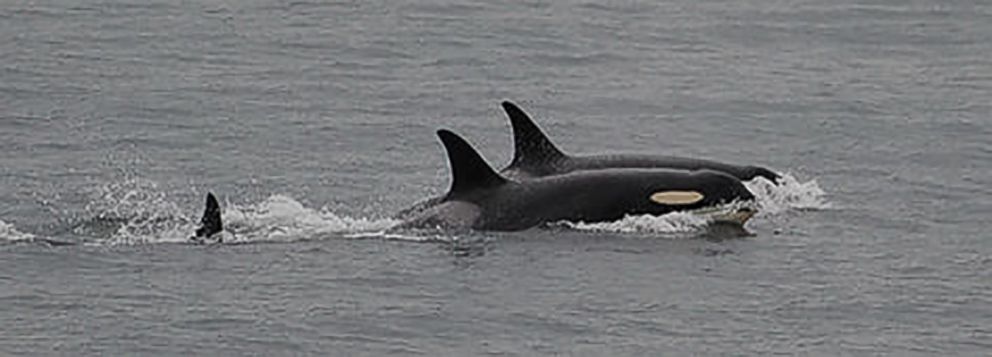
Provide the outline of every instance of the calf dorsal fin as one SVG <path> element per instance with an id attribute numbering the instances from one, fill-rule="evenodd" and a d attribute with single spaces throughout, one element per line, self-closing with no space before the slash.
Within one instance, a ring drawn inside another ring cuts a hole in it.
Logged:
<path id="1" fill-rule="evenodd" d="M 213 235 L 222 231 L 223 227 L 221 219 L 221 211 L 217 200 L 213 194 L 208 192 L 206 199 L 206 206 L 201 221 L 201 226 L 196 230 L 194 238 L 208 238 Z"/>
<path id="2" fill-rule="evenodd" d="M 490 188 L 504 184 L 507 180 L 499 175 L 482 157 L 473 147 L 462 138 L 449 130 L 441 129 L 436 132 L 447 152 L 452 174 L 452 182 L 451 187 L 446 197 L 451 198 L 455 196 L 465 194 L 481 188 Z"/>
<path id="3" fill-rule="evenodd" d="M 512 102 L 505 101 L 501 104 L 510 121 L 513 133 L 514 149 L 513 159 L 507 169 L 526 167 L 538 167 L 549 166 L 567 156 L 557 148 L 528 115 Z"/>

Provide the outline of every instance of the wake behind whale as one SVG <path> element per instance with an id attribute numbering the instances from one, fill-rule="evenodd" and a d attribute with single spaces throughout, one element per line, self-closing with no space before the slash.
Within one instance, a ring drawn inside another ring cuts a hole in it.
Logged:
<path id="1" fill-rule="evenodd" d="M 503 107 L 509 117 L 514 136 L 514 157 L 508 166 L 497 172 L 460 136 L 444 129 L 437 132 L 444 145 L 452 172 L 451 187 L 447 194 L 418 203 L 388 219 L 356 224 L 344 223 L 347 228 L 307 227 L 289 219 L 290 229 L 279 225 L 269 228 L 253 227 L 257 221 L 244 225 L 245 211 L 236 209 L 223 212 L 215 196 L 208 192 L 203 216 L 189 241 L 199 243 L 226 243 L 252 241 L 277 237 L 285 230 L 287 236 L 310 235 L 316 233 L 342 233 L 348 236 L 389 236 L 405 230 L 426 228 L 512 231 L 541 226 L 555 225 L 584 230 L 599 230 L 623 232 L 651 221 L 637 217 L 674 217 L 689 211 L 695 217 L 707 216 L 704 222 L 734 222 L 741 226 L 755 214 L 755 208 L 765 205 L 768 200 L 798 200 L 778 207 L 799 207 L 805 203 L 814 207 L 824 204 L 822 191 L 812 182 L 802 184 L 805 196 L 794 196 L 776 188 L 798 183 L 793 179 L 757 166 L 727 164 L 708 160 L 652 155 L 595 155 L 575 156 L 562 153 L 523 111 L 511 102 L 504 102 Z M 123 223 L 114 235 L 127 239 L 156 240 L 192 224 L 188 219 L 180 218 L 173 224 L 171 210 L 142 210 L 138 217 L 106 220 L 99 216 L 95 227 Z M 19 240 L 45 240 L 44 235 L 21 235 Z M 352 219 L 320 211 L 319 216 L 328 216 L 344 222 Z M 293 208 L 305 216 L 313 211 L 290 199 L 300 207 Z M 739 204 L 755 201 L 754 188 L 761 191 L 756 204 Z M 259 230 L 272 230 L 259 236 Z"/>
<path id="2" fill-rule="evenodd" d="M 113 191 L 91 202 L 92 210 L 76 219 L 66 221 L 67 227 L 53 227 L 54 231 L 21 225 L 20 220 L 0 219 L 0 246 L 11 245 L 77 246 L 82 245 L 109 246 L 126 246 L 156 244 L 186 244 L 199 225 L 204 209 L 203 195 L 193 204 L 181 204 L 187 197 L 146 184 L 136 184 L 129 179 L 125 182 L 108 183 L 106 189 Z M 224 244 L 288 243 L 297 241 L 351 239 L 380 239 L 416 242 L 449 242 L 467 237 L 464 232 L 437 230 L 411 230 L 393 229 L 403 221 L 388 217 L 390 212 L 357 214 L 324 207 L 309 207 L 297 199 L 285 194 L 272 194 L 257 201 L 226 201 L 223 195 L 217 196 L 224 227 L 230 234 L 224 234 Z M 547 225 L 552 231 L 562 229 L 596 235 L 613 234 L 651 237 L 657 239 L 678 239 L 702 237 L 717 220 L 710 213 L 692 212 L 675 212 L 658 216 L 648 215 L 632 215 L 606 222 L 554 222 Z M 778 186 L 758 177 L 745 183 L 756 198 L 763 229 L 787 229 L 791 221 L 783 218 L 796 210 L 815 211 L 831 208 L 831 204 L 815 180 L 802 180 L 784 172 Z M 469 236 L 488 236 L 483 231 Z M 196 210 L 184 208 L 198 206 Z"/>

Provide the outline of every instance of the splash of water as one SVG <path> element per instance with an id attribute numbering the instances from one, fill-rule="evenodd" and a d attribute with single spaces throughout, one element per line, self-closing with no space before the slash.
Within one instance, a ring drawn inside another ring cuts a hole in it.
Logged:
<path id="1" fill-rule="evenodd" d="M 686 212 L 673 212 L 668 214 L 658 216 L 648 215 L 629 215 L 617 221 L 592 223 L 582 222 L 559 222 L 562 226 L 573 229 L 585 231 L 621 233 L 690 233 L 700 230 L 712 222 L 708 217 Z"/>
<path id="2" fill-rule="evenodd" d="M 331 234 L 341 234 L 347 236 L 356 235 L 361 238 L 363 234 L 372 234 L 385 231 L 400 222 L 392 219 L 356 218 L 337 214 L 326 209 L 314 210 L 285 195 L 274 195 L 259 203 L 244 205 L 230 204 L 223 215 L 227 229 L 233 232 L 236 241 L 288 241 L 317 238 Z"/>
<path id="3" fill-rule="evenodd" d="M 831 207 L 827 200 L 825 191 L 821 189 L 815 179 L 804 182 L 800 181 L 790 174 L 784 174 L 777 185 L 763 178 L 757 178 L 743 183 L 755 195 L 759 208 L 759 216 L 777 215 L 790 210 L 808 210 L 827 209 Z"/>
<path id="4" fill-rule="evenodd" d="M 108 183 L 99 189 L 99 197 L 87 204 L 86 209 L 94 218 L 75 229 L 79 231 L 102 225 L 117 226 L 111 236 L 102 242 L 108 244 L 133 244 L 159 242 L 181 242 L 194 228 L 194 221 L 187 216 L 183 209 L 161 190 L 156 182 L 136 177 L 130 177 L 121 181 Z"/>
<path id="5" fill-rule="evenodd" d="M 184 210 L 165 192 L 159 189 L 157 184 L 148 180 L 132 178 L 109 184 L 102 188 L 100 196 L 86 207 L 94 218 L 89 222 L 90 226 L 112 223 L 118 225 L 109 237 L 99 239 L 101 244 L 118 245 L 169 243 L 185 243 L 198 226 L 200 209 L 192 211 Z M 357 218 L 337 214 L 324 208 L 317 210 L 307 207 L 290 197 L 276 194 L 258 203 L 242 204 L 226 203 L 222 205 L 222 216 L 227 234 L 227 243 L 286 242 L 334 237 L 346 237 L 350 234 L 369 234 L 377 232 L 384 236 L 387 229 L 400 222 L 391 219 Z M 389 237 L 394 240 L 403 237 Z"/>
<path id="6" fill-rule="evenodd" d="M 35 236 L 32 234 L 22 232 L 16 229 L 13 225 L 6 222 L 0 220 L 0 239 L 2 239 L 10 242 L 27 241 L 35 240 Z"/>

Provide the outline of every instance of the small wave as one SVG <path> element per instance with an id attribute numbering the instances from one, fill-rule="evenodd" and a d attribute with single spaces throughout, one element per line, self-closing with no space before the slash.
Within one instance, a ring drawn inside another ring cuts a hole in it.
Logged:
<path id="1" fill-rule="evenodd" d="M 396 220 L 385 218 L 350 217 L 332 212 L 324 208 L 316 210 L 307 207 L 290 197 L 283 195 L 274 195 L 257 204 L 240 205 L 234 204 L 225 209 L 222 216 L 228 229 L 233 233 L 236 242 L 270 241 L 289 241 L 305 239 L 312 239 L 331 234 L 340 234 L 345 237 L 386 236 L 386 230 L 400 223 Z"/>
<path id="2" fill-rule="evenodd" d="M 562 221 L 558 225 L 577 230 L 599 232 L 626 233 L 656 233 L 667 234 L 690 233 L 700 231 L 713 222 L 708 216 L 686 212 L 674 212 L 659 216 L 649 215 L 630 215 L 616 221 L 591 223 Z"/>
<path id="3" fill-rule="evenodd" d="M 363 232 L 345 234 L 344 236 L 348 238 L 359 239 L 380 239 L 419 242 L 455 242 L 461 240 L 460 236 L 447 234 L 439 232 L 420 232 L 411 230 L 404 233 L 391 232 L 387 230 L 381 230 L 377 231 Z"/>
<path id="4" fill-rule="evenodd" d="M 25 233 L 18 230 L 11 224 L 0 220 L 0 239 L 10 242 L 28 241 L 32 241 L 36 238 L 35 235 L 29 233 Z"/>
<path id="5" fill-rule="evenodd" d="M 825 191 L 820 188 L 816 180 L 801 182 L 790 174 L 783 174 L 779 184 L 775 184 L 763 178 L 756 178 L 750 181 L 744 182 L 745 186 L 755 195 L 759 211 L 759 216 L 768 215 L 776 215 L 794 209 L 806 210 L 827 209 L 831 207 L 827 201 Z"/>

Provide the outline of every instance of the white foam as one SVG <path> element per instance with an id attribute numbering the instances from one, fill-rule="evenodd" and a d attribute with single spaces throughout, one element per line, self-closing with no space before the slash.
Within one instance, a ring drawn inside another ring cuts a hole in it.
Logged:
<path id="1" fill-rule="evenodd" d="M 389 232 L 385 230 L 376 231 L 352 233 L 350 233 L 343 235 L 348 238 L 361 239 L 381 239 L 420 242 L 448 242 L 457 241 L 460 237 L 451 235 L 446 235 L 438 233 L 433 233 L 415 232 L 420 234 L 408 234 Z"/>
<path id="2" fill-rule="evenodd" d="M 560 225 L 573 229 L 585 231 L 623 233 L 686 233 L 698 231 L 712 222 L 711 217 L 685 212 L 674 212 L 660 216 L 644 215 L 629 215 L 617 221 L 592 223 L 582 222 L 560 222 Z"/>
<path id="3" fill-rule="evenodd" d="M 404 239 L 404 236 L 387 237 L 386 230 L 400 222 L 390 219 L 352 217 L 331 212 L 325 208 L 318 210 L 306 207 L 289 196 L 276 194 L 258 203 L 240 204 L 222 203 L 222 219 L 226 231 L 225 242 L 245 243 L 250 242 L 281 242 L 338 237 L 347 237 L 351 234 L 375 234 L 391 239 Z M 131 178 L 110 184 L 100 188 L 99 198 L 87 205 L 87 210 L 94 219 L 121 223 L 111 236 L 105 238 L 97 237 L 101 244 L 121 245 L 168 243 L 185 243 L 198 227 L 202 206 L 192 211 L 182 208 L 154 182 L 138 178 Z M 424 238 L 412 237 L 409 239 L 420 240 Z"/>
<path id="4" fill-rule="evenodd" d="M 788 211 L 797 209 L 804 210 L 829 209 L 830 205 L 826 198 L 826 193 L 819 186 L 816 180 L 801 182 L 790 174 L 783 174 L 778 185 L 760 177 L 743 183 L 755 195 L 758 206 L 758 216 L 776 215 Z"/>
<path id="5" fill-rule="evenodd" d="M 11 242 L 24 241 L 29 241 L 35 239 L 35 235 L 29 233 L 25 233 L 18 230 L 11 224 L 0 220 L 0 239 L 6 240 Z"/>
<path id="6" fill-rule="evenodd" d="M 223 210 L 222 217 L 225 223 L 225 228 L 233 232 L 237 241 L 288 241 L 318 238 L 332 234 L 338 234 L 342 236 L 360 238 L 364 235 L 372 234 L 385 235 L 385 230 L 400 223 L 396 220 L 359 217 L 358 218 L 337 214 L 326 209 L 314 210 L 285 195 L 274 195 L 259 203 L 246 205 L 230 204 Z"/>
<path id="7" fill-rule="evenodd" d="M 392 219 L 357 218 L 336 214 L 325 209 L 317 210 L 306 207 L 301 203 L 286 195 L 273 195 L 261 202 L 252 204 L 224 204 L 222 208 L 222 219 L 225 231 L 229 233 L 225 235 L 225 243 L 289 242 L 304 240 L 331 238 L 360 238 L 364 236 L 376 236 L 392 239 L 422 240 L 424 238 L 385 234 L 386 230 L 400 222 Z M 187 241 L 198 226 L 196 219 L 179 216 L 173 216 L 167 220 L 148 219 L 143 216 L 136 216 L 125 223 L 107 243 L 116 244 L 182 243 Z"/>

